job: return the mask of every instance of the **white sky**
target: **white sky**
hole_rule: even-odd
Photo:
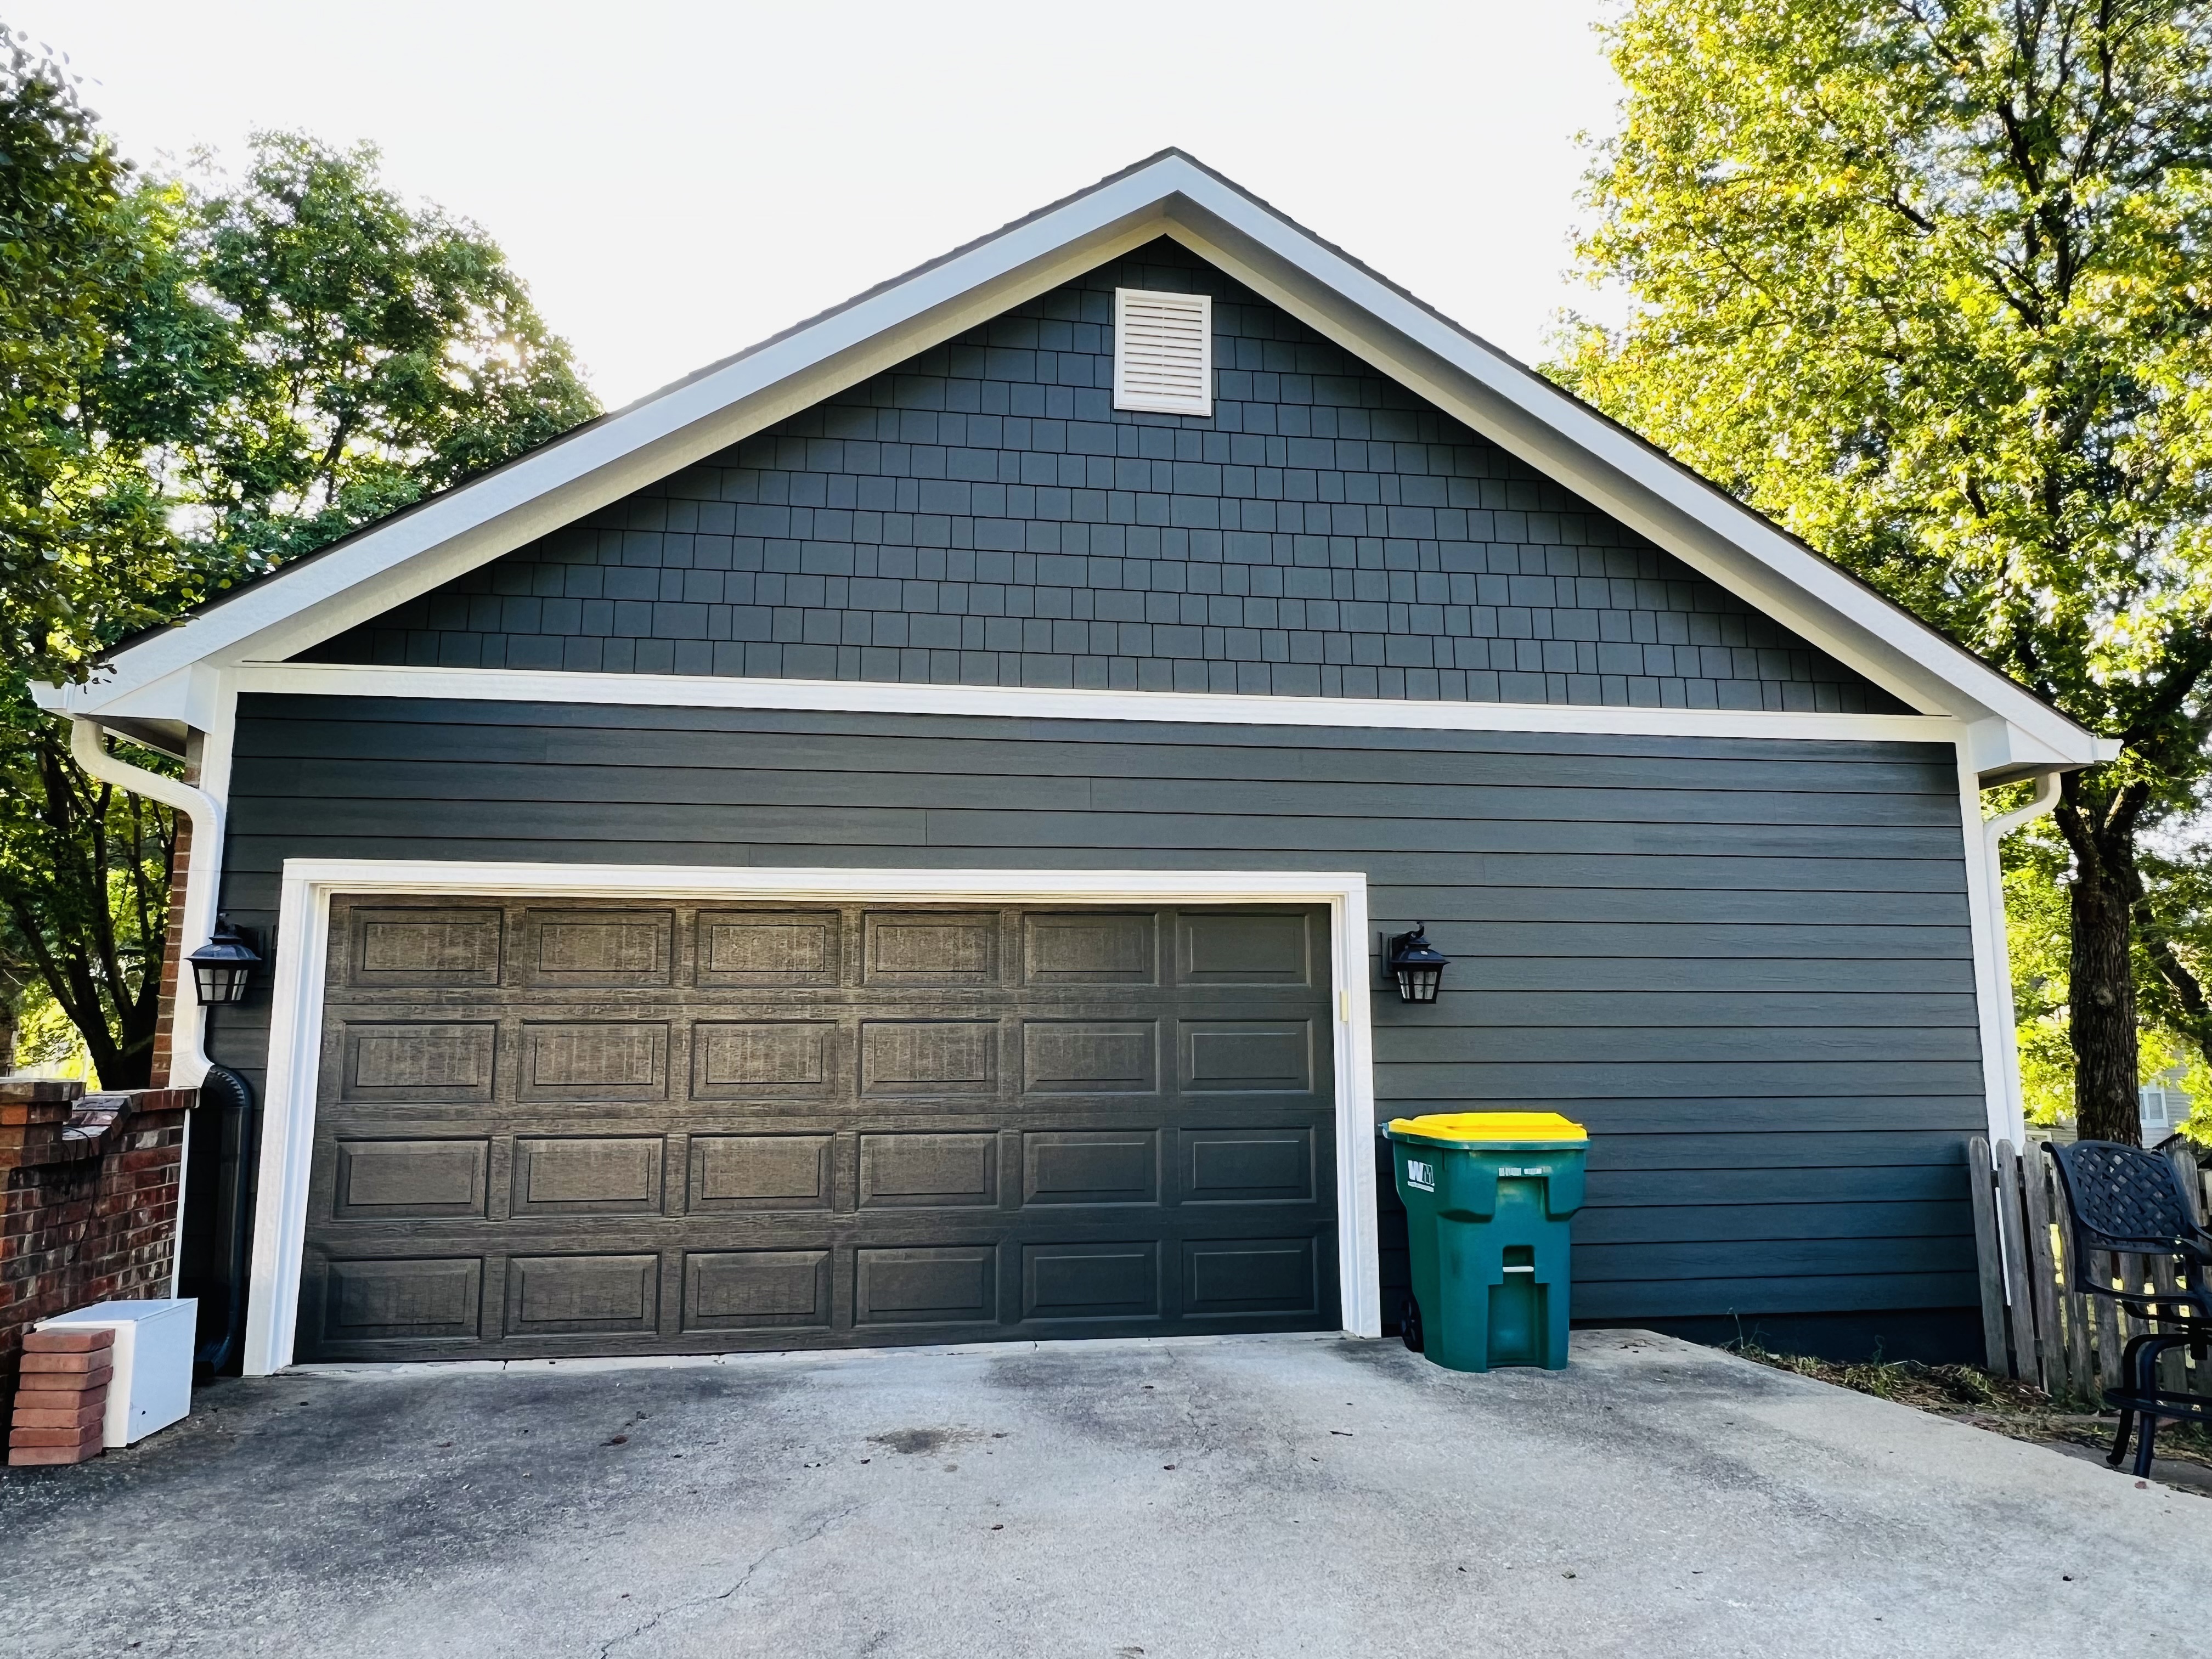
[[[1537,357],[1555,312],[1589,297],[1565,276],[1582,159],[1573,135],[1608,126],[1617,89],[1589,27],[1607,0],[1368,0],[1368,3],[993,4],[981,0],[911,0],[903,4],[512,3],[508,1],[9,0],[5,21],[69,56],[93,107],[132,157],[151,162],[209,143],[234,161],[250,130],[279,126],[381,148],[387,184],[481,222],[507,249],[551,325],[573,342],[601,398],[613,407],[1163,148],[1176,143],[1516,356]]]

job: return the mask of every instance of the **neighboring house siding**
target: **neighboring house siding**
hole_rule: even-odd
[[[1498,1103],[1559,1109],[1591,1127],[1590,1205],[1575,1222],[1577,1317],[1630,1322],[1909,1310],[1972,1342],[1977,1290],[1960,1150],[1984,1124],[1955,763],[1950,748],[1905,744],[1297,729],[247,696],[240,701],[223,905],[241,923],[272,927],[282,862],[300,856],[771,866],[1364,870],[1377,935],[1423,921],[1454,963],[1433,1008],[1376,995],[1376,1072],[1382,1115]],[[216,1012],[216,1057],[261,1082],[266,1000]],[[1386,1319],[1404,1268],[1386,1217]],[[1900,1316],[1869,1328],[1899,1353]]]
[[[305,653],[309,660],[1259,694],[1863,712],[1901,706],[1844,665],[1164,238]],[[1213,294],[1218,404],[1210,419],[1119,411],[1111,408],[1113,293],[1117,285]]]

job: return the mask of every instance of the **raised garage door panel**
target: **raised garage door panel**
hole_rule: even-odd
[[[447,899],[364,895],[333,905],[299,1345],[302,1359],[642,1352],[1338,1327],[1327,911],[1301,908],[1069,908]]]

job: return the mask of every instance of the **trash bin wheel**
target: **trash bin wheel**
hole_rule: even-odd
[[[1401,1310],[1401,1338],[1407,1349],[1420,1353],[1425,1348],[1419,1307],[1414,1297],[1409,1294],[1405,1299]]]

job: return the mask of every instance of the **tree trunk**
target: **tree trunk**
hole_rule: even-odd
[[[100,1088],[106,1090],[137,1089],[150,1086],[152,1077],[153,1044],[152,1031],[137,1032],[125,1029],[122,1043],[113,1046],[113,1058],[95,1066]],[[125,1018],[126,1027],[137,1023]]]
[[[2136,832],[2148,793],[2139,782],[2124,783],[2107,795],[2097,788],[2095,775],[2068,774],[2054,818],[2071,852],[2069,992],[2070,1034],[2075,1059],[2075,1106],[2081,1139],[2141,1144],[2137,1006],[2131,948],[2134,902],[2142,887],[2136,864]]]
[[[2077,1126],[2081,1138],[2140,1145],[2136,998],[2130,957],[2130,906],[2126,894],[2105,867],[2084,867],[2077,861],[2071,891],[2070,1008]]]

